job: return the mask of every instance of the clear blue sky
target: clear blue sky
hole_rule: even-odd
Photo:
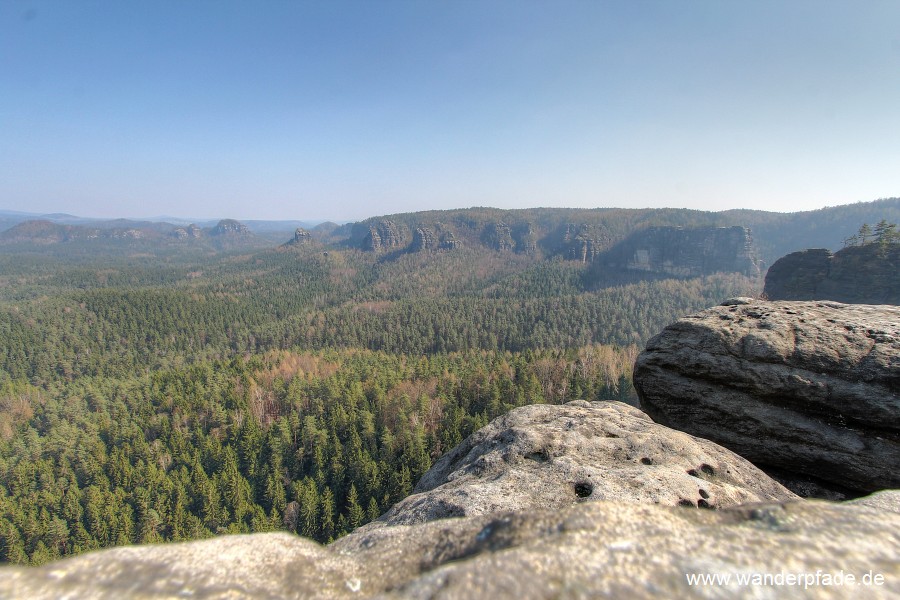
[[[715,210],[738,207],[796,211],[900,195],[900,1],[688,1],[394,1],[312,2],[1,0],[0,5],[0,209],[116,217],[174,216],[352,220],[374,215],[434,208],[560,206],[675,206]]]

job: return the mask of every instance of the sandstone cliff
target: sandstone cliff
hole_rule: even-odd
[[[876,244],[849,247],[834,253],[824,249],[815,249],[792,253],[776,261],[769,269],[765,279],[765,295],[772,300],[831,300],[850,303],[883,304],[900,305],[900,244],[892,244],[883,248]]]
[[[681,277],[691,277],[718,272],[737,272],[753,277],[760,276],[760,263],[756,255],[751,234],[747,227],[721,227],[686,228],[678,227],[653,227],[639,231],[620,242],[603,254],[602,259],[604,266],[627,270],[659,273]]]

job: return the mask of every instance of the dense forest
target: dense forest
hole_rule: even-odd
[[[714,272],[695,277],[603,272],[579,261],[464,245],[451,251],[381,253],[324,242],[260,249],[258,239],[248,246],[222,244],[219,250],[164,247],[155,253],[139,243],[129,252],[80,240],[54,246],[14,243],[0,251],[0,561],[39,564],[66,555],[114,545],[194,539],[223,533],[286,530],[327,542],[376,517],[408,493],[434,460],[488,421],[516,406],[540,402],[557,403],[580,398],[634,400],[630,368],[643,343],[673,319],[733,296],[758,294],[761,280],[732,272]]]

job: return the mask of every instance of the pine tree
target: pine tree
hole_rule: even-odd
[[[371,522],[376,520],[380,515],[380,510],[377,502],[374,496],[372,496],[369,501],[367,509],[365,518],[366,522]]]
[[[333,541],[335,534],[334,509],[334,495],[331,489],[326,487],[321,495],[320,510],[320,524],[319,533],[316,537],[319,541],[328,542]]]
[[[350,531],[354,530],[364,523],[365,515],[364,511],[359,502],[357,491],[355,485],[351,484],[348,494],[346,511],[347,517],[347,524]]]

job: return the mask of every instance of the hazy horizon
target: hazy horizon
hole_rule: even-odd
[[[530,207],[746,209],[795,212],[900,195],[900,77],[900,4],[893,2],[661,2],[413,2],[263,3],[220,1],[132,3],[14,1],[0,4],[0,165],[0,206],[11,210],[102,218],[151,218],[357,221],[374,215],[483,206],[505,209]]]
[[[894,198],[878,198],[876,199],[826,205],[809,209],[786,210],[743,208],[709,209],[669,206],[647,207],[603,206],[531,206],[519,208],[505,208],[494,206],[478,206],[439,208],[423,208],[415,210],[366,214],[355,219],[344,219],[300,216],[279,218],[259,218],[251,215],[244,217],[227,214],[199,215],[161,214],[142,216],[122,214],[97,215],[89,214],[77,214],[70,211],[36,212],[15,210],[0,206],[0,213],[27,215],[37,217],[58,215],[81,219],[101,221],[108,220],[121,220],[190,223],[210,222],[226,219],[251,222],[256,221],[304,222],[314,224],[329,223],[344,224],[357,222],[376,217],[431,211],[457,211],[481,209],[494,210],[563,209],[581,210],[602,209],[623,209],[630,210],[653,209],[681,209],[714,212],[726,212],[734,210],[760,210],[767,212],[786,214],[821,210],[841,206],[870,203]]]

